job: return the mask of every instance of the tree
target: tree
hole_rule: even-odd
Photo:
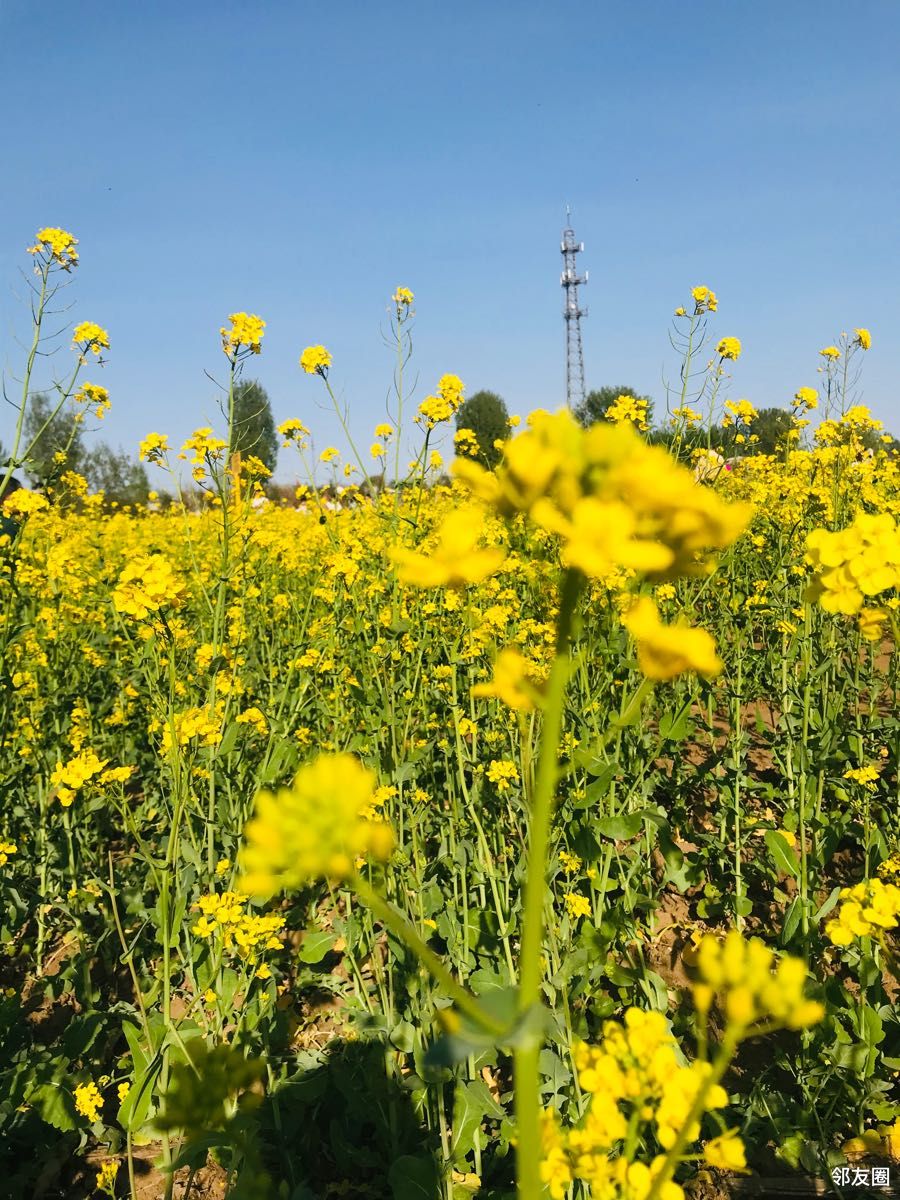
[[[234,424],[232,450],[240,452],[244,457],[252,455],[259,459],[270,471],[274,471],[277,461],[279,442],[268,394],[257,380],[243,380],[234,385]]]
[[[468,429],[474,434],[478,444],[477,451],[473,448],[467,450],[464,445],[458,449],[458,454],[476,459],[492,469],[499,461],[502,453],[495,446],[496,440],[506,440],[509,434],[509,422],[508,413],[504,400],[497,394],[484,389],[475,393],[461,405],[456,415],[456,430]]]
[[[37,393],[30,398],[23,426],[23,449],[31,447],[24,467],[34,486],[44,487],[54,482],[66,470],[80,471],[84,458],[83,433],[75,412],[65,407],[51,417],[57,404],[45,393]]]
[[[782,454],[788,443],[787,435],[793,424],[792,414],[784,408],[770,407],[759,410],[750,427],[750,432],[756,435],[757,441],[745,447],[745,452],[772,455]]]
[[[647,401],[647,420],[648,426],[652,424],[653,401],[648,397],[640,395],[629,386],[607,386],[600,389],[590,391],[585,398],[584,402],[574,410],[574,415],[581,425],[586,427],[605,419],[608,409],[614,405],[619,396],[623,395]]]
[[[107,502],[123,505],[145,505],[149,496],[149,481],[143,464],[134,461],[120,447],[117,451],[106,443],[100,443],[85,455],[81,469],[89,484],[92,491],[103,491]]]

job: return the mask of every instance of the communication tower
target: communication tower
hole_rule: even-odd
[[[585,395],[584,368],[580,318],[587,315],[588,310],[579,306],[578,286],[588,283],[588,271],[579,277],[576,264],[576,255],[584,250],[584,244],[576,242],[574,230],[570,226],[570,212],[567,207],[567,227],[563,232],[561,246],[564,262],[564,267],[561,277],[561,284],[565,291],[565,301],[563,314],[566,325],[566,382],[567,404],[572,409],[583,403]]]

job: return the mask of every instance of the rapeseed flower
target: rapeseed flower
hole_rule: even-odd
[[[455,509],[444,518],[438,530],[438,542],[432,554],[428,555],[397,546],[390,551],[391,560],[397,565],[399,582],[418,587],[461,587],[481,581],[498,570],[507,553],[500,547],[478,547],[484,532],[484,511],[477,506],[467,505]]]
[[[76,1111],[81,1115],[87,1118],[92,1125],[98,1120],[103,1101],[100,1093],[95,1083],[91,1081],[86,1084],[77,1085],[74,1092],[74,1099]]]
[[[75,248],[79,241],[67,231],[58,227],[45,227],[37,232],[34,245],[27,248],[27,252],[32,255],[47,254],[47,262],[54,262],[67,271],[78,265],[79,256]]]
[[[322,345],[308,346],[302,353],[299,362],[305,373],[311,374],[315,373],[325,377],[332,362],[332,354]]]
[[[839,895],[840,903],[836,916],[825,923],[825,935],[837,946],[848,946],[857,938],[867,936],[881,937],[883,933],[896,927],[900,922],[900,887],[877,878],[841,890]]]
[[[379,860],[387,860],[394,845],[391,827],[376,817],[373,802],[376,783],[375,775],[351,754],[323,754],[299,770],[291,787],[274,793],[264,790],[257,794],[254,816],[246,826],[239,864],[242,874],[239,885],[243,892],[265,898],[282,889],[298,890],[318,878],[344,879],[353,873],[357,860],[366,853]]]
[[[682,620],[672,626],[660,622],[658,610],[653,600],[648,597],[638,597],[622,617],[622,622],[636,640],[639,668],[645,676],[654,680],[667,681],[686,672],[695,672],[710,678],[720,674],[724,666],[716,651],[714,638],[705,630],[692,627]]]
[[[736,337],[731,336],[722,338],[717,345],[716,351],[722,360],[738,360],[742,351],[742,345],[740,340]]]
[[[718,305],[717,295],[709,288],[703,285],[692,288],[691,294],[695,304],[695,316],[705,312],[716,312]]]
[[[109,349],[110,344],[108,332],[95,323],[86,321],[78,324],[73,330],[73,339],[72,344],[74,348],[79,348],[82,352],[82,362],[85,354],[90,351],[98,357],[103,349]]]
[[[230,328],[224,326],[220,328],[223,351],[228,357],[236,359],[244,348],[250,353],[258,355],[261,351],[261,341],[264,335],[266,322],[257,315],[244,312],[229,314],[228,320],[232,323]]]

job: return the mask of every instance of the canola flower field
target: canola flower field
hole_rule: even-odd
[[[604,422],[583,429],[566,409],[513,420],[496,470],[481,464],[471,435],[458,432],[449,484],[440,472],[465,385],[449,373],[423,401],[403,394],[414,295],[403,287],[392,296],[396,410],[362,459],[351,416],[334,401],[352,452],[345,466],[331,447],[318,458],[350,482],[340,507],[325,507],[314,481],[310,431],[299,416],[280,427],[308,478],[295,505],[262,502],[265,467],[231,452],[232,421],[198,430],[179,452],[162,431],[147,434],[140,456],[170,471],[178,500],[168,511],[111,509],[70,470],[47,492],[10,488],[28,453],[22,432],[55,291],[80,265],[75,237],[48,227],[34,241],[34,335],[9,464],[0,472],[0,639],[0,1151],[4,1196],[329,1197],[680,1200],[698,1186],[728,1190],[739,1175],[803,1174],[882,1185],[900,1159],[897,925],[900,921],[900,730],[895,709],[900,568],[900,463],[849,386],[873,340],[862,328],[820,351],[817,384],[792,390],[794,421],[786,453],[725,460],[693,435],[715,416],[753,449],[754,406],[726,398],[741,341],[716,335],[717,295],[699,286],[674,314],[685,352],[667,448],[651,444],[642,402],[623,396]],[[57,401],[92,421],[112,400],[95,378],[112,346],[102,325],[77,321]],[[236,312],[219,333],[226,396],[250,357],[264,352],[265,321]],[[340,365],[320,344],[301,354],[297,382],[327,400]],[[206,499],[198,512],[179,482],[179,458]],[[401,486],[358,488],[376,462]]]

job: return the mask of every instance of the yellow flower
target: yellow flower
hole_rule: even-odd
[[[141,461],[149,461],[157,464],[161,463],[169,448],[168,443],[168,436],[153,432],[141,441],[139,448],[139,457]]]
[[[841,352],[838,347],[832,345],[824,348],[819,351],[819,355],[829,360],[835,360],[839,358],[841,354]]]
[[[219,860],[216,865],[216,874],[217,878],[220,878],[227,874],[231,868],[231,859],[226,857]]]
[[[111,408],[108,389],[100,385],[84,382],[72,398],[74,402],[83,405],[85,409],[90,409],[98,418],[103,419],[106,413]]]
[[[0,839],[0,867],[5,866],[9,860],[9,856],[17,853],[18,848],[16,844],[12,842]]]
[[[726,401],[724,407],[729,412],[741,423],[749,426],[758,414],[757,411],[749,400],[742,399],[737,401]],[[729,418],[725,418],[725,425],[732,423]]]
[[[283,888],[297,890],[318,878],[344,879],[351,874],[358,856],[368,853],[377,859],[387,860],[393,848],[393,834],[388,824],[370,818],[376,782],[374,773],[349,754],[323,754],[298,772],[291,788],[281,788],[277,794],[262,790],[257,796],[254,816],[246,827],[239,863],[243,876],[240,887],[250,894],[267,898]]]
[[[89,1083],[79,1085],[75,1088],[74,1099],[76,1111],[87,1119],[92,1124],[98,1120],[102,1104],[102,1098],[95,1083],[91,1080]]]
[[[544,683],[532,677],[527,663],[518,650],[508,648],[501,651],[495,663],[493,677],[490,683],[477,684],[471,688],[471,696],[497,698],[514,709],[523,710],[532,710],[537,702],[536,690]]]
[[[740,340],[736,337],[723,337],[717,345],[716,350],[722,360],[737,360],[742,352],[742,345]]]
[[[268,734],[268,723],[266,717],[258,707],[252,706],[245,710],[236,717],[236,723],[250,725],[261,735]]]
[[[691,293],[694,301],[697,314],[707,311],[712,312],[716,311],[718,304],[716,295],[712,290],[705,286],[698,286],[691,289]]]
[[[859,611],[858,622],[858,627],[861,634],[864,639],[871,642],[876,642],[881,639],[884,625],[889,615],[887,609],[879,607],[871,608],[864,607]]]
[[[792,403],[795,408],[799,407],[803,407],[807,409],[816,409],[818,406],[818,393],[815,388],[807,387],[801,387],[796,393]]]
[[[709,1165],[718,1169],[736,1172],[743,1172],[746,1168],[746,1161],[744,1145],[736,1130],[729,1130],[703,1145],[704,1161]]]
[[[574,921],[581,917],[590,917],[593,911],[589,900],[581,894],[569,892],[564,897],[570,918]]]
[[[503,793],[509,790],[513,783],[519,782],[519,773],[514,763],[506,760],[493,760],[487,769],[486,776],[497,788],[498,792]]]
[[[392,298],[399,311],[410,308],[414,300],[414,294],[408,287],[398,287]]]
[[[375,442],[370,448],[370,452],[373,458],[377,460],[377,459],[385,456],[385,448],[381,443]]]
[[[78,264],[78,252],[73,248],[78,244],[78,240],[65,230],[57,227],[45,227],[36,234],[35,244],[27,249],[28,254],[36,255],[42,253],[46,253],[50,262],[56,261],[64,270],[69,270]]]
[[[109,336],[106,330],[92,322],[82,322],[73,329],[73,347],[80,348],[83,354],[90,350],[98,357],[103,349],[109,349]]]
[[[647,398],[633,397],[623,394],[618,396],[615,402],[610,406],[605,415],[608,420],[618,424],[625,421],[633,423],[640,430],[645,432],[648,428],[647,414],[648,410],[648,402]]]
[[[231,328],[221,327],[220,331],[224,353],[230,357],[236,357],[245,346],[250,353],[257,354],[261,353],[261,341],[263,337],[266,322],[256,315],[243,312],[229,314],[228,319],[231,323]]]
[[[719,675],[725,666],[716,652],[714,639],[706,630],[691,627],[685,622],[667,626],[660,621],[656,604],[648,597],[639,597],[623,616],[622,621],[637,642],[639,668],[647,678],[663,681],[669,680],[680,674],[690,671],[709,677]]]
[[[866,351],[871,348],[871,335],[869,330],[864,328],[856,328],[854,332],[856,336],[856,341],[860,348]]]
[[[696,956],[700,980],[694,988],[695,1003],[700,1011],[707,1010],[714,994],[721,992],[725,1016],[738,1038],[749,1036],[750,1027],[759,1021],[773,1022],[791,1029],[800,1029],[820,1021],[825,1013],[820,1003],[806,999],[804,991],[808,971],[802,960],[786,955],[776,962],[773,952],[758,939],[745,939],[735,930],[731,930],[721,943],[713,934],[704,934]]]
[[[95,1189],[107,1192],[110,1196],[114,1196],[114,1187],[119,1167],[119,1162],[115,1159],[106,1159],[102,1163],[95,1177]]]
[[[880,937],[883,931],[893,929],[900,921],[900,887],[876,878],[840,891],[841,904],[835,917],[825,923],[825,933],[836,946],[847,946],[856,938],[866,936]]]
[[[126,1081],[117,1084],[117,1096],[120,1104],[125,1100],[130,1091],[131,1083]]]
[[[166,605],[176,606],[180,603],[184,588],[167,558],[159,553],[148,557],[138,556],[124,567],[112,592],[113,605],[118,613],[143,621],[149,616],[157,613]]]
[[[468,584],[480,582],[499,569],[506,555],[500,547],[478,548],[484,527],[484,514],[482,509],[473,505],[466,505],[455,509],[443,520],[438,531],[438,543],[430,556],[400,547],[393,548],[390,553],[391,560],[398,566],[398,579],[403,583],[419,587],[462,587]]]
[[[317,373],[324,377],[332,362],[332,355],[323,345],[309,346],[302,353],[300,359],[300,367],[308,374]]]
[[[49,503],[46,497],[40,493],[31,491],[26,488],[21,488],[15,492],[4,497],[2,502],[5,512],[27,515],[49,507]]]

